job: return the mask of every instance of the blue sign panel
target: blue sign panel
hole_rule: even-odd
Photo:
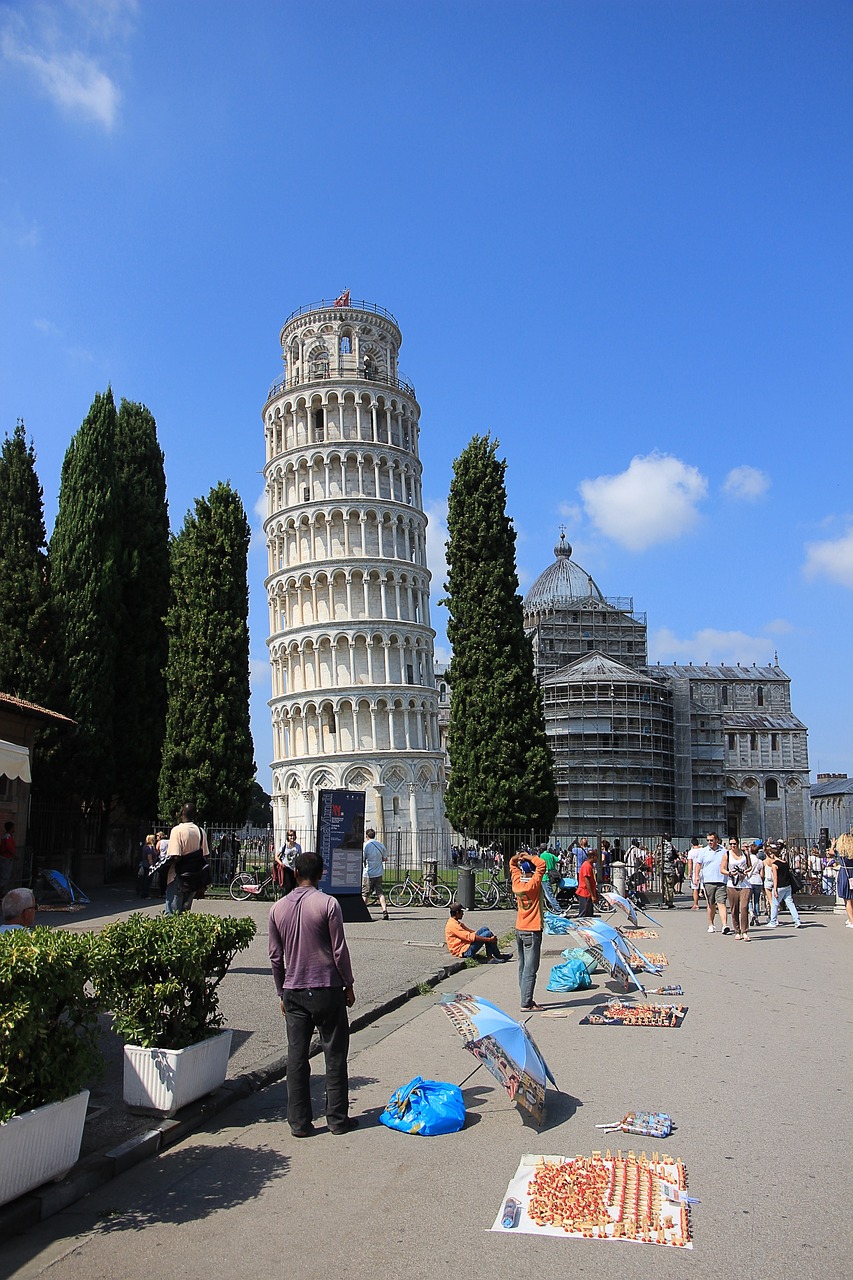
[[[334,895],[361,894],[365,816],[365,793],[361,791],[337,790],[320,790],[318,794],[317,839],[317,850],[323,858],[324,873],[318,887],[324,892]]]

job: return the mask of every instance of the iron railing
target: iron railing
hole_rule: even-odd
[[[346,304],[342,304],[336,299],[324,299],[318,302],[307,304],[294,310],[286,317],[283,327],[299,316],[322,310],[335,310],[339,312],[354,310],[374,314],[389,320],[399,329],[399,324],[395,316],[389,310],[376,304],[362,300],[351,300]]]

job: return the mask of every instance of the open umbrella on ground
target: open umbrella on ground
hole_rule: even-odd
[[[529,1117],[538,1127],[544,1116],[546,1080],[556,1083],[541,1053],[525,1027],[489,1001],[470,993],[447,993],[441,997],[440,1004],[463,1040],[465,1048],[486,1067],[504,1087],[525,1118]]]
[[[644,989],[630,966],[627,958],[614,939],[597,936],[590,931],[578,929],[576,931],[590,950],[601,962],[609,967],[611,975],[614,979],[621,978],[626,990],[630,990],[632,986],[642,993]]]
[[[642,908],[638,907],[628,899],[614,891],[612,892],[607,892],[602,895],[610,904],[623,910],[634,927],[638,925],[637,911],[639,911],[656,925],[660,925],[658,921]]]
[[[619,930],[596,919],[585,919],[582,924],[576,923],[573,931],[582,937],[590,936],[612,943],[627,961],[636,961],[644,971],[658,975],[662,972],[661,966],[657,965],[645,956],[631,939],[625,937]]]

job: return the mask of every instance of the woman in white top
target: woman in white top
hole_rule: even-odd
[[[748,849],[741,850],[736,839],[731,839],[721,862],[721,870],[727,878],[727,897],[729,912],[732,918],[736,940],[750,941],[749,932],[749,903],[751,892],[748,879],[752,871],[752,860]]]

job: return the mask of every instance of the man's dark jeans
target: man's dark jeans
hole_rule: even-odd
[[[349,1108],[347,1058],[349,1043],[349,1028],[344,989],[340,987],[284,990],[285,1013],[288,1044],[287,1079],[288,1095],[288,1122],[293,1130],[305,1130],[311,1125],[313,1118],[310,1089],[309,1049],[314,1030],[318,1031],[325,1058],[326,1118],[330,1130],[346,1126]]]

